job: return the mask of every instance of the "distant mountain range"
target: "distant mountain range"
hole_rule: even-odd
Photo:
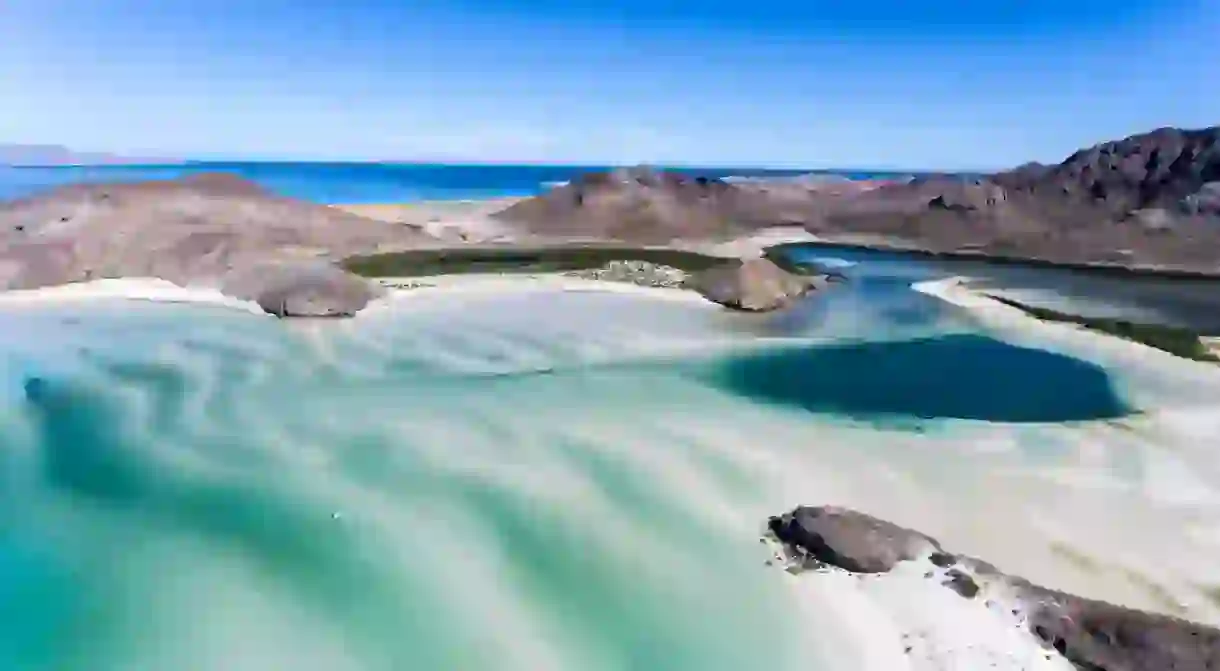
[[[178,162],[177,159],[123,156],[101,152],[78,152],[64,146],[35,144],[10,144],[0,143],[0,166],[56,166],[79,165],[122,165]]]

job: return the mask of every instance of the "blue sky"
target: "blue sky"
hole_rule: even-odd
[[[806,0],[790,3],[746,0],[0,0],[0,142],[61,143],[78,149],[198,157],[631,163],[955,169],[1000,167],[1029,160],[1059,160],[1079,146],[1164,125],[1205,126],[1220,123],[1220,93],[1212,41],[1220,31],[1220,4],[1211,0]]]

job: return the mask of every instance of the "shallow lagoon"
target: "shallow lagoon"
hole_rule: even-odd
[[[581,668],[738,669],[871,668],[852,653],[900,642],[872,640],[843,621],[833,600],[793,590],[781,573],[767,569],[756,536],[764,517],[800,503],[844,503],[927,530],[954,547],[1055,586],[1217,622],[1220,611],[1205,595],[1220,548],[1220,466],[1215,457],[1220,383],[1214,369],[1036,326],[1009,329],[907,288],[929,272],[917,264],[887,260],[847,268],[857,282],[784,315],[745,324],[699,304],[539,289],[487,296],[422,292],[401,308],[342,322],[290,324],[212,308],[106,303],[0,311],[5,383],[0,389],[0,665],[9,668],[109,669],[170,668],[219,669]]]

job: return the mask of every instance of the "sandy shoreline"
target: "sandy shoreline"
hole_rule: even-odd
[[[49,304],[116,299],[161,303],[210,305],[235,309],[263,316],[270,316],[255,303],[228,296],[211,287],[184,287],[160,278],[150,277],[134,277],[130,278],[111,278],[33,289],[0,291],[0,307],[21,306],[36,306]]]
[[[963,276],[913,283],[911,289],[967,309],[988,324],[1018,329],[1035,335],[1042,346],[1088,347],[1093,350],[1126,359],[1147,360],[1154,359],[1161,365],[1175,369],[1211,372],[1215,364],[1187,359],[1151,346],[1072,323],[1045,321],[1032,316],[1017,308],[1003,303],[971,289]],[[1209,347],[1220,353],[1220,339],[1207,338],[1200,340]]]
[[[622,282],[595,280],[567,276],[561,273],[541,273],[537,274],[470,274],[376,278],[372,280],[389,290],[386,296],[375,301],[365,310],[374,309],[380,304],[397,304],[422,297],[480,294],[512,293],[534,290],[609,293],[680,302],[715,309],[719,307],[694,292],[682,289],[639,286]],[[235,309],[263,316],[269,316],[256,303],[229,297],[212,287],[184,287],[159,278],[114,278],[35,289],[0,292],[0,307],[32,306],[113,299],[160,303],[208,305]]]

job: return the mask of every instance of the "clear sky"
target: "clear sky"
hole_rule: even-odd
[[[1220,124],[1220,84],[1214,40],[1220,33],[1220,1],[1200,0],[801,0],[789,3],[760,0],[0,0],[0,142],[67,144],[75,149],[199,157],[628,163],[954,169],[998,167],[1033,160],[1058,161],[1079,146],[1164,125],[1205,126]]]

